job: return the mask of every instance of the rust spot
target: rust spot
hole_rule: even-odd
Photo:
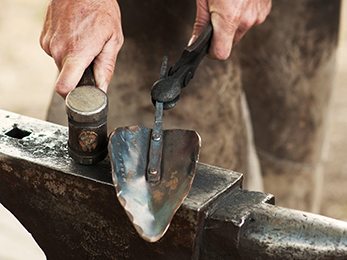
[[[133,126],[129,126],[128,129],[133,132],[136,132],[140,130],[140,127],[137,125]]]
[[[174,176],[176,174],[174,173],[173,172],[172,176],[169,181],[167,181],[165,185],[166,187],[167,188],[171,190],[176,190],[178,185],[178,178]]]
[[[153,196],[154,200],[158,202],[159,201],[161,201],[163,199],[164,193],[159,190],[155,190],[154,192],[153,190]]]
[[[137,174],[133,171],[128,171],[127,174],[127,179],[134,179],[134,178],[136,175]]]
[[[98,142],[98,134],[93,131],[83,131],[79,134],[78,141],[79,139],[79,144],[83,152],[91,152],[96,149]]]

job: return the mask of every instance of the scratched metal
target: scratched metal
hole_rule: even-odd
[[[149,243],[143,240],[136,232],[118,201],[112,181],[110,164],[106,160],[96,165],[90,166],[85,166],[78,164],[68,155],[67,142],[68,136],[66,127],[0,110],[0,203],[10,210],[32,235],[49,259],[174,259],[199,259],[199,254],[203,223],[210,209],[214,207],[215,202],[241,185],[243,175],[232,171],[198,163],[194,180],[191,190],[184,202],[175,215],[165,236],[156,243]],[[15,124],[21,129],[32,133],[22,139],[18,139],[5,135]]]
[[[109,163],[105,161],[95,166],[84,166],[77,164],[68,156],[67,145],[67,128],[31,118],[0,110],[0,203],[10,210],[32,235],[49,259],[156,259],[160,260],[219,259],[347,259],[347,223],[322,216],[275,206],[269,204],[274,203],[272,196],[257,192],[245,191],[241,189],[242,175],[232,171],[198,163],[196,174],[190,193],[175,215],[165,236],[156,243],[148,243],[139,237],[117,200],[111,178],[111,171]],[[20,139],[5,135],[14,129],[23,130],[23,134],[17,134]]]
[[[306,212],[270,205],[273,201],[273,196],[266,196],[262,193],[258,192],[245,191],[240,189],[235,191],[232,195],[227,196],[210,216],[205,225],[205,233],[202,250],[202,259],[264,259],[268,260],[283,259],[300,259],[304,260],[317,259],[347,259],[347,222],[340,221],[330,218]]]
[[[185,130],[163,130],[163,145],[160,182],[153,184],[146,179],[149,156],[149,151],[151,136],[151,129],[143,127],[133,126],[131,127],[117,128],[114,133],[110,135],[109,153],[111,157],[111,163],[113,171],[113,179],[119,201],[125,210],[135,228],[141,237],[150,242],[158,241],[166,232],[175,213],[182,203],[188,194],[192,184],[199,153],[200,145],[200,137],[195,131]]]

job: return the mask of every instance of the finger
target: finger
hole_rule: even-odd
[[[122,34],[112,37],[104,46],[102,50],[99,54],[94,61],[94,74],[97,86],[105,92],[106,92],[113,75],[118,54],[123,44],[123,36]]]
[[[93,60],[93,56],[88,57],[90,58],[85,58],[88,56],[84,56],[80,55],[84,58],[75,57],[68,57],[64,60],[61,71],[56,82],[55,89],[58,94],[65,98],[68,93],[73,89],[74,89],[82,77],[83,74],[85,70]]]
[[[52,13],[51,9],[51,5],[49,5],[47,11],[45,21],[40,37],[39,41],[42,49],[50,56],[51,56],[51,51],[50,53],[49,45],[51,37],[50,29],[51,27],[51,13]]]
[[[257,6],[251,4],[249,5],[248,5],[241,17],[240,20],[240,22],[236,32],[235,35],[233,43],[234,45],[238,43],[249,30],[251,28],[256,24],[259,12],[258,13]]]
[[[258,25],[264,22],[269,14],[271,10],[272,6],[272,2],[271,0],[267,0],[263,5],[258,4],[258,20],[256,21],[256,25]]]
[[[232,19],[228,18],[219,12],[211,12],[211,20],[213,28],[213,35],[210,48],[209,53],[211,57],[220,60],[226,60],[230,55],[233,44],[235,34],[238,27],[238,23],[237,19]]]
[[[233,40],[233,46],[235,46],[244,36],[247,32],[247,30],[243,30],[239,28],[236,32]]]
[[[243,21],[240,24],[237,30],[236,31],[233,42],[233,45],[237,44],[250,29],[251,28],[256,24],[256,16],[250,17],[244,17]]]
[[[210,14],[209,12],[207,0],[197,0],[196,3],[196,16],[194,24],[193,29],[192,35],[189,41],[188,46],[189,46],[194,43],[194,42],[198,37],[200,35],[202,31],[209,22],[210,20]]]

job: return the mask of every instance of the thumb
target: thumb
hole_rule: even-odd
[[[94,74],[96,82],[97,87],[101,89],[106,92],[109,84],[112,78],[118,53],[123,43],[123,36],[119,37],[120,38],[113,37],[105,44],[102,50],[99,54],[94,61]]]
[[[194,43],[194,42],[198,37],[201,33],[202,31],[205,27],[210,21],[210,14],[209,12],[207,0],[196,0],[196,16],[193,29],[192,35],[189,41],[188,46],[189,46]]]

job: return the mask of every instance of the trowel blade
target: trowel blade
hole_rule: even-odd
[[[151,242],[155,242],[161,238],[166,232],[175,213],[182,203],[188,194],[192,184],[194,176],[200,148],[200,137],[195,131],[187,130],[164,130],[162,162],[162,173],[160,182],[154,185],[146,181],[146,175],[151,134],[151,129],[137,126],[118,128],[110,135],[109,150],[111,162],[113,180],[119,201],[124,208],[133,225],[141,237],[147,241]]]

